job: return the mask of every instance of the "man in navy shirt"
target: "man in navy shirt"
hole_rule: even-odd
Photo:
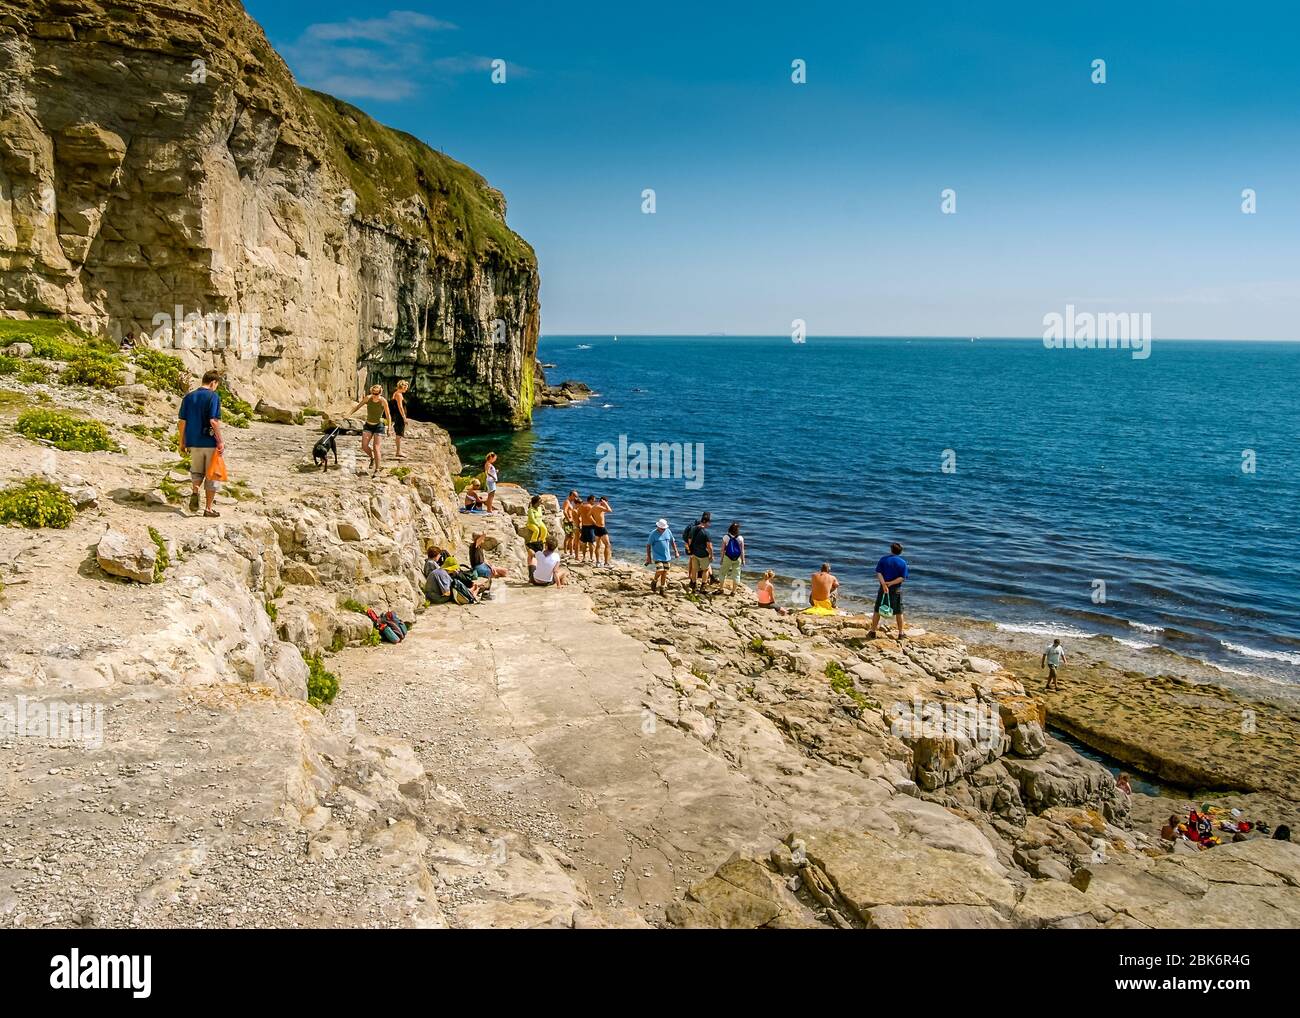
[[[181,402],[178,414],[178,439],[179,451],[182,456],[189,454],[192,490],[189,502],[190,512],[198,512],[200,486],[205,487],[206,505],[204,517],[216,517],[220,514],[213,509],[216,482],[207,477],[208,469],[214,456],[224,448],[220,427],[220,399],[216,391],[221,375],[216,371],[210,370],[203,375],[201,386],[187,394]]]
[[[908,564],[901,556],[904,547],[898,543],[892,543],[890,554],[881,558],[877,564],[875,574],[879,587],[876,598],[874,612],[870,627],[869,637],[874,637],[879,623],[881,607],[886,598],[897,624],[898,640],[904,640],[904,630],[901,586],[908,577]]]

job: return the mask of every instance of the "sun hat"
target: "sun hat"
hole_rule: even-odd
[[[667,520],[661,517],[656,523],[657,529],[667,529],[669,525]]]

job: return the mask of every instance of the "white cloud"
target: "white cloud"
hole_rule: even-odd
[[[295,41],[283,47],[283,53],[301,84],[347,99],[401,100],[417,92],[427,76],[449,77],[490,72],[492,57],[463,54],[430,56],[430,50],[458,28],[455,24],[415,11],[395,10],[378,17],[310,24]],[[512,64],[507,67],[511,75],[525,74],[527,70]]]

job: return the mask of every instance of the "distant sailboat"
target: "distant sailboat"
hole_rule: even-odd
[[[613,342],[618,342],[618,336],[616,335],[614,336],[613,337]]]

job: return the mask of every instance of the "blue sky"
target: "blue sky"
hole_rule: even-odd
[[[1300,15],[1282,3],[1230,8],[1200,2],[1051,4],[877,3],[563,4],[401,1],[365,6],[331,0],[244,0],[302,83],[338,95],[474,167],[508,196],[510,224],[535,246],[541,263],[543,333],[784,333],[801,317],[812,335],[1041,335],[1043,315],[1073,303],[1082,310],[1150,312],[1156,338],[1300,339],[1299,63],[1293,55]],[[944,188],[957,191],[956,215],[939,211]],[[507,61],[506,83],[492,83],[490,61]],[[794,59],[806,60],[807,84],[790,81]],[[1257,192],[1257,213],[1241,213],[1244,188]],[[1092,60],[1106,60],[1106,84],[1092,83]],[[656,190],[656,214],[641,212],[645,188]]]

